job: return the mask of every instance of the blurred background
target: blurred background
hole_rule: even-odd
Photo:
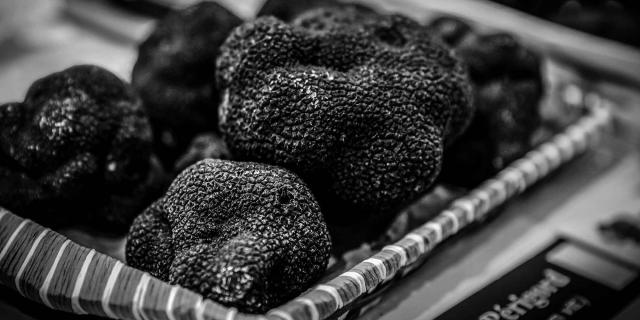
[[[137,43],[146,37],[156,20],[172,10],[184,7],[197,1],[190,0],[4,0],[0,2],[0,70],[5,77],[13,79],[0,90],[4,99],[21,98],[18,88],[24,88],[26,81],[76,63],[96,63],[127,79],[134,60]],[[640,13],[637,2],[629,0],[535,1],[504,0],[486,1],[462,0],[455,1],[437,0],[426,1],[413,0],[376,0],[365,1],[386,9],[403,11],[423,22],[428,15],[453,14],[488,27],[505,30],[519,35],[532,45],[550,53],[555,57],[587,71],[595,71],[596,76],[605,75],[632,85],[640,83],[640,24]],[[252,18],[264,0],[220,1],[244,20]]]
[[[515,34],[527,45],[545,54],[545,80],[551,84],[547,99],[577,103],[585,99],[584,92],[598,92],[615,103],[620,121],[628,121],[624,141],[640,142],[640,29],[640,3],[630,0],[611,1],[591,0],[576,1],[510,0],[485,1],[481,0],[373,0],[362,1],[385,10],[402,12],[422,22],[441,15],[455,15],[486,29],[505,30]],[[149,34],[157,20],[173,10],[185,7],[197,0],[0,0],[0,103],[22,100],[29,85],[36,79],[76,64],[97,64],[128,80],[137,55],[137,46]],[[608,155],[607,162],[600,159],[585,160],[582,166],[564,175],[565,181],[547,188],[547,192],[530,198],[517,209],[528,213],[493,225],[492,229],[501,228],[501,238],[494,236],[489,229],[461,242],[450,252],[431,262],[431,267],[414,276],[415,283],[401,285],[391,293],[395,297],[367,314],[365,318],[379,318],[384,312],[388,319],[412,317],[425,311],[424,301],[441,299],[460,279],[476,273],[478,266],[484,264],[496,269],[496,261],[513,261],[513,254],[502,255],[502,259],[494,259],[501,252],[505,252],[510,243],[548,217],[553,205],[560,205],[571,186],[577,189],[585,183],[586,176],[613,163],[613,158],[622,156],[618,149]],[[24,302],[18,295],[0,289],[0,318],[37,319],[51,317],[50,310]],[[106,240],[72,230],[62,232],[77,242],[117,257],[122,257],[123,239]],[[219,2],[244,19],[252,19],[265,0],[220,0]],[[474,242],[484,243],[486,250],[471,256]],[[558,200],[540,208],[534,204],[551,198]],[[607,203],[607,194],[596,194],[596,202]]]

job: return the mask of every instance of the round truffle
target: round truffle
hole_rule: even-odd
[[[161,177],[160,164],[154,165],[151,149],[151,129],[139,99],[127,84],[108,71],[95,66],[80,65],[52,74],[38,80],[29,88],[24,101],[0,105],[0,204],[16,213],[53,227],[75,224],[94,226],[103,231],[121,233],[126,232],[133,218],[145,208],[159,191],[158,182]]]
[[[233,28],[242,23],[241,19],[217,3],[204,1],[183,10],[171,13],[161,20],[147,39],[139,46],[139,55],[132,72],[132,85],[138,90],[151,121],[154,133],[154,147],[166,169],[173,168],[175,160],[185,151],[194,137],[199,133],[217,130],[217,116],[219,99],[215,84],[215,62],[219,46]]]
[[[284,169],[264,164],[205,159],[184,170],[174,181],[165,195],[137,217],[130,231],[126,248],[126,257],[129,264],[159,278],[192,290],[227,306],[233,306],[244,312],[262,313],[299,295],[323,274],[328,260],[331,245],[327,229],[318,205],[307,186],[294,174]]]
[[[224,92],[220,115],[220,129],[234,158],[280,165],[297,173],[309,184],[320,204],[330,226],[335,247],[354,245],[365,238],[372,238],[379,234],[393,218],[399,209],[426,192],[439,172],[444,145],[464,130],[471,116],[470,89],[464,67],[445,46],[416,22],[400,15],[383,15],[353,7],[315,9],[305,13],[289,24],[272,17],[264,17],[238,27],[222,46],[217,65],[218,84]],[[343,240],[338,231],[342,226],[347,231]]]
[[[532,146],[533,135],[540,126],[541,120],[539,105],[543,91],[543,86],[540,68],[540,57],[534,52],[528,49],[512,36],[505,33],[493,33],[481,34],[462,21],[448,16],[434,20],[431,24],[431,28],[446,41],[467,64],[472,82],[476,112],[468,129],[455,143],[445,150],[444,162],[440,180],[446,183],[469,188],[473,187],[492,176],[509,163],[525,154]]]

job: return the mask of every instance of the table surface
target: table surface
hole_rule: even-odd
[[[614,100],[618,106],[617,112],[621,125],[615,136],[608,139],[601,149],[577,160],[508,206],[500,216],[482,228],[457,239],[429,259],[425,265],[393,287],[379,304],[362,315],[362,319],[431,319],[454,303],[498,276],[551,241],[559,234],[569,234],[592,229],[594,223],[622,210],[640,211],[640,160],[638,149],[640,116],[638,82],[624,72],[619,78],[627,82],[621,84],[602,79],[595,79],[585,84]],[[109,10],[91,1],[29,0],[30,18],[17,23],[12,33],[0,35],[0,76],[0,102],[22,100],[27,88],[35,79],[75,64],[96,64],[104,67],[127,80],[137,54],[137,44],[153,27],[153,20],[118,11]],[[496,19],[493,4],[481,4],[481,9],[455,4],[451,1],[433,1],[429,4],[444,12],[456,12],[483,23],[494,21],[493,25],[511,30],[510,25],[522,18],[521,14],[508,9]],[[592,57],[609,57],[598,66],[604,68],[613,61],[616,67],[608,71],[614,74],[620,70],[640,70],[640,54],[626,47],[597,40],[598,45],[590,46],[586,57],[596,51]],[[122,258],[122,238],[109,241],[68,229],[66,234],[77,242],[90,246],[100,245],[98,250]],[[374,1],[391,10],[403,11],[421,19],[431,14],[424,10],[422,2],[410,0]],[[540,35],[532,36],[529,30],[523,35],[545,50],[556,53],[566,49],[554,48],[553,44],[576,35],[573,31],[561,32],[559,36],[539,42]],[[243,1],[223,1],[243,18],[251,17],[261,0]],[[13,305],[9,305],[0,294],[0,314],[10,319],[32,319]],[[552,61],[546,68],[571,80],[576,75],[565,71],[562,65]],[[632,257],[640,264],[640,249],[630,247],[618,252],[627,258]],[[570,45],[568,50],[576,50],[586,45]],[[581,35],[580,40],[592,38]],[[595,241],[605,246],[607,242]]]

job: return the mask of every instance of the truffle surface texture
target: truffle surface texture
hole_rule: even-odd
[[[282,168],[258,163],[205,159],[189,167],[176,178],[165,195],[137,217],[129,233],[126,250],[127,263],[159,278],[192,290],[227,306],[233,306],[244,312],[262,313],[299,295],[323,274],[328,260],[331,245],[327,229],[318,205],[307,186],[294,174]]]
[[[154,131],[154,148],[166,169],[173,168],[175,160],[185,151],[195,136],[200,133],[217,130],[217,117],[219,97],[215,84],[215,63],[219,47],[232,29],[243,21],[222,6],[214,2],[204,1],[180,11],[171,13],[157,23],[156,27],[150,35],[139,47],[139,54],[132,73],[132,83],[142,98]]]
[[[472,82],[476,112],[468,129],[455,143],[445,150],[441,181],[455,185],[470,188],[491,177],[511,162],[525,154],[532,146],[533,136],[541,124],[541,118],[539,105],[543,92],[543,86],[540,57],[522,44],[514,37],[505,33],[493,33],[481,34],[464,22],[455,18],[444,17],[434,20],[431,24],[431,28],[446,41],[467,64]]]
[[[82,65],[72,67],[37,80],[30,87],[23,102],[17,102],[0,105],[0,204],[16,213],[32,219],[51,227],[66,226],[74,224],[92,226],[106,232],[125,233],[134,217],[152,202],[159,190],[159,183],[162,175],[159,163],[153,161],[151,150],[151,129],[139,99],[134,93],[130,86],[108,71],[95,66]]]
[[[222,46],[217,63],[218,84],[224,92],[220,115],[220,129],[234,158],[278,165],[294,171],[308,183],[319,201],[332,233],[335,247],[350,247],[379,234],[400,209],[427,191],[440,169],[443,147],[463,131],[472,115],[471,93],[464,67],[451,51],[416,22],[400,15],[382,15],[361,8],[345,6],[340,8],[325,8],[308,11],[289,24],[272,17],[263,17],[236,28]]]

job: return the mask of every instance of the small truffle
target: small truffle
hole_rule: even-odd
[[[139,92],[149,115],[154,134],[154,148],[166,169],[173,168],[174,162],[187,148],[194,137],[199,133],[217,130],[217,117],[219,97],[215,84],[215,62],[219,46],[233,28],[242,23],[242,20],[226,9],[214,2],[202,2],[181,11],[173,12],[160,21],[154,31],[139,47],[139,55],[132,72],[132,84]]]
[[[231,160],[231,155],[223,139],[215,133],[210,132],[197,135],[193,140],[186,151],[176,162],[174,168],[174,172],[180,172],[189,166],[201,160],[208,159],[216,159]]]
[[[467,24],[455,18],[444,17],[434,20],[431,25],[435,33],[442,37],[468,65],[470,77],[472,81],[476,112],[468,129],[455,143],[445,150],[443,167],[440,180],[454,185],[468,188],[473,187],[495,174],[509,163],[523,155],[532,147],[533,135],[540,126],[541,120],[539,105],[543,91],[543,87],[539,56],[521,44],[512,35],[501,33],[479,34]]]
[[[299,295],[323,274],[327,264],[331,245],[327,229],[318,205],[307,186],[294,174],[284,169],[264,164],[208,159],[199,162],[183,171],[174,181],[165,195],[136,218],[129,234],[126,249],[127,263],[159,278],[192,290],[227,306],[233,306],[243,312],[262,313]]]
[[[318,200],[329,225],[336,248],[352,246],[380,234],[399,210],[427,191],[439,171],[443,147],[463,131],[472,115],[470,99],[471,91],[464,68],[451,52],[415,21],[399,15],[382,15],[352,7],[316,9],[305,13],[289,24],[272,17],[263,17],[238,27],[222,46],[217,65],[218,84],[224,91],[225,97],[221,105],[220,129],[234,158],[267,163],[285,167],[300,175],[310,186]]]
[[[17,213],[52,227],[76,224],[98,227],[102,231],[120,233],[126,232],[133,218],[152,202],[156,194],[160,192],[158,182],[162,176],[159,163],[153,161],[151,150],[151,129],[139,99],[128,85],[111,73],[99,67],[84,65],[73,67],[47,76],[33,83],[27,93],[24,101],[0,105],[0,204]]]

